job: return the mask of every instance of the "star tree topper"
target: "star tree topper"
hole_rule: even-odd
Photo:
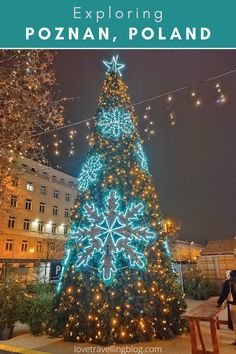
[[[149,229],[144,222],[143,218],[144,206],[142,203],[130,203],[123,211],[121,207],[121,198],[116,190],[111,190],[105,198],[104,207],[101,209],[96,208],[95,204],[86,203],[84,207],[84,217],[85,225],[78,228],[72,237],[76,240],[77,245],[79,246],[78,257],[76,264],[76,268],[83,268],[87,266],[92,266],[97,268],[102,279],[107,284],[111,284],[114,276],[119,268],[121,268],[120,264],[122,261],[122,267],[126,266],[136,269],[140,269],[145,267],[146,259],[144,252],[144,248],[148,245],[151,240],[155,239],[156,234]]]
[[[107,68],[107,73],[115,73],[119,75],[120,76],[122,76],[121,70],[126,66],[123,64],[119,64],[118,61],[118,55],[115,56],[113,56],[111,62],[105,61],[103,61],[104,64]]]

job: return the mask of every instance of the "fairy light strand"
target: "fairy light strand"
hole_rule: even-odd
[[[154,100],[171,95],[175,93],[190,89],[195,86],[199,84],[203,84],[220,78],[226,76],[227,76],[236,72],[236,69],[232,69],[234,70],[231,70],[215,76],[199,81],[194,84],[186,85],[168,92],[163,93],[152,97],[147,98],[132,104],[133,107],[144,104],[144,103],[148,103]],[[34,134],[33,137],[37,137],[46,134],[50,133],[78,125],[80,124],[89,122],[96,119],[96,117],[94,116],[89,117],[89,118],[81,120],[82,121],[72,123],[62,126],[46,131]],[[128,106],[126,107],[128,108],[132,105]]]

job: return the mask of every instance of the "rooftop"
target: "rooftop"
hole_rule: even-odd
[[[202,248],[203,246],[203,245],[194,241],[191,241],[179,239],[170,239],[170,243],[175,244],[181,245],[179,244],[190,246],[198,247]]]
[[[57,170],[51,167],[45,165],[41,163],[25,157],[18,157],[14,162],[18,169],[30,174],[61,184],[66,185],[72,188],[75,188],[77,183],[77,179],[74,177]]]
[[[213,240],[208,242],[201,252],[201,255],[208,255],[227,254],[233,254],[235,249],[236,249],[236,240],[235,238],[233,239]]]

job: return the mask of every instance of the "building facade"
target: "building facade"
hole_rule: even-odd
[[[203,248],[203,246],[194,242],[195,241],[187,241],[175,239],[170,239],[170,248],[173,255],[174,260],[177,262],[181,262],[185,263],[190,262],[196,262],[197,258],[199,257],[201,252]]]
[[[76,179],[73,177],[29,159],[25,158],[20,158],[14,162],[16,166],[16,173],[12,181],[11,191],[11,195],[8,202],[1,207],[0,228],[0,269],[8,266],[21,269],[26,274],[30,269],[43,264],[47,264],[52,260],[58,260],[63,258],[64,249],[70,224],[69,220],[71,207],[73,207],[76,195]]]
[[[222,284],[225,280],[227,271],[236,269],[236,260],[235,256],[236,244],[236,238],[232,239],[215,240],[209,241],[203,249],[200,256],[197,261],[199,267],[203,274],[209,278],[213,283],[217,285],[218,289],[221,290]]]

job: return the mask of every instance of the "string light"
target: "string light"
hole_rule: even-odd
[[[125,136],[131,135],[134,132],[135,128],[130,116],[130,112],[123,110],[125,109],[118,109],[116,108],[108,112],[104,110],[99,113],[98,118],[96,125],[103,136],[110,139],[119,139]]]
[[[217,104],[224,104],[226,102],[226,98],[223,92],[222,93],[222,89],[221,86],[219,82],[217,82],[217,84],[215,86],[217,93],[217,101],[216,99]]]
[[[171,91],[167,92],[154,96],[144,99],[132,104],[133,107],[135,107],[151,101],[159,99],[165,97],[172,97],[172,95],[178,92],[189,90],[189,89],[192,90],[192,87],[197,85],[198,84],[202,84],[207,83],[216,79],[234,74],[236,71],[236,69],[232,69],[234,70],[227,71],[221,74],[216,75],[208,78],[199,82],[181,87]],[[47,134],[56,131],[62,130],[78,125],[88,122],[93,122],[96,118],[97,117],[93,116],[82,120],[78,122],[72,123],[49,130],[33,134],[33,137],[35,137]],[[128,105],[124,108],[130,108],[130,105]]]
[[[158,198],[146,165],[147,161],[144,152],[139,150],[140,137],[137,130],[137,117],[130,101],[125,84],[117,68],[115,73],[107,72],[103,87],[102,94],[99,99],[98,112],[113,112],[115,108],[129,110],[129,118],[135,129],[128,135],[119,127],[112,133],[113,137],[106,135],[101,127],[95,127],[95,131],[89,136],[89,154],[87,160],[98,155],[98,161],[91,161],[91,168],[84,168],[82,180],[88,181],[89,185],[85,185],[85,190],[78,193],[78,200],[73,211],[74,228],[68,243],[66,258],[60,280],[58,306],[59,322],[63,318],[65,325],[63,326],[64,338],[68,340],[106,344],[130,343],[158,338],[169,338],[184,331],[184,323],[180,316],[185,308],[184,299],[176,281],[176,273],[173,272],[166,238],[161,225],[162,217],[159,209]],[[174,114],[174,91],[165,95],[167,104],[170,108],[168,112]],[[146,248],[145,229],[156,236],[150,239],[150,246]],[[126,253],[127,239],[132,251]],[[136,266],[139,261],[144,262],[142,267]],[[145,115],[151,110],[146,108]],[[90,181],[93,174],[95,181]],[[101,163],[101,169],[96,167]]]
[[[146,106],[145,109],[144,116],[143,114],[144,124],[144,133],[146,133],[147,139],[150,140],[152,135],[156,134],[155,133],[154,126],[154,122],[150,120],[149,113],[151,110],[151,106]]]
[[[169,117],[169,119],[171,127],[174,127],[176,123],[176,117],[175,110],[174,112],[172,101],[173,103],[173,98],[172,96],[168,96],[167,99],[167,109]]]
[[[198,107],[202,104],[202,100],[199,95],[196,89],[197,88],[195,88],[191,90],[191,97],[193,101],[195,106]]]
[[[94,182],[96,182],[100,174],[103,167],[102,162],[101,164],[101,159],[100,155],[96,154],[91,156],[87,159],[87,160],[82,166],[81,172],[78,179],[78,185],[79,191],[83,192],[87,191],[88,188],[94,185]]]
[[[59,140],[58,135],[54,133],[53,136],[53,140],[54,154],[58,156],[60,153],[60,146],[61,142]]]
[[[136,145],[136,152],[137,160],[138,160],[140,165],[142,169],[149,173],[148,165],[146,156],[145,155],[142,145],[140,142],[137,142]]]
[[[121,253],[123,253],[122,264],[130,267],[134,269],[141,269],[145,268],[146,260],[145,256],[141,251],[146,244],[146,246],[155,239],[157,235],[146,226],[140,223],[140,218],[144,213],[144,205],[141,203],[137,204],[133,203],[128,204],[126,210],[123,212],[120,211],[121,198],[117,191],[111,190],[105,197],[103,210],[97,209],[94,204],[85,204],[84,209],[85,228],[80,227],[71,235],[77,244],[82,244],[82,246],[78,251],[78,259],[75,266],[85,272],[91,261],[96,262],[99,273],[102,280],[106,284],[112,285],[113,278],[116,274],[119,268]],[[131,233],[127,243],[127,233]],[[97,254],[98,251],[101,255],[99,258]]]
[[[67,125],[61,126],[51,130],[46,130],[43,132],[32,135],[36,137],[52,132],[56,132],[62,129],[67,129],[72,128],[69,132],[69,142],[68,157],[70,158],[75,155],[76,151],[74,140],[77,131],[73,129],[74,126],[85,122],[86,126],[90,131],[91,127],[91,122],[95,122],[95,117],[91,117],[82,121],[73,123],[71,124],[69,120]],[[169,119],[171,127],[174,127],[176,124],[176,114],[174,110],[172,105],[173,99],[173,94],[187,89],[192,86],[184,86],[184,87],[171,91],[171,92],[152,97],[134,104],[136,106],[162,97],[165,96],[167,97],[167,109],[169,113]],[[151,106],[149,105],[145,107],[145,113],[143,117],[145,123],[144,126],[144,133],[149,141],[155,133],[154,126],[154,122],[150,120],[149,115],[149,111],[151,110]],[[226,101],[226,97],[222,90],[221,85],[219,81],[215,85],[217,96],[216,103],[220,105],[224,104]],[[202,104],[202,99],[199,95],[196,89],[196,83],[190,91],[190,95],[194,103],[194,107],[200,107]],[[54,154],[59,157],[61,154],[61,147],[62,141],[59,139],[57,134],[53,134],[53,141],[52,145]],[[205,83],[230,74],[234,73],[236,69],[230,71],[210,78],[202,81],[201,83]],[[50,148],[50,143],[45,146],[39,142],[39,150],[43,153],[46,149]],[[40,158],[41,162],[48,163],[43,154],[42,155]],[[66,143],[64,136],[63,139],[63,147],[65,147]],[[85,138],[89,139],[89,135]],[[66,151],[64,148],[62,152]],[[78,144],[78,138],[77,141]]]

